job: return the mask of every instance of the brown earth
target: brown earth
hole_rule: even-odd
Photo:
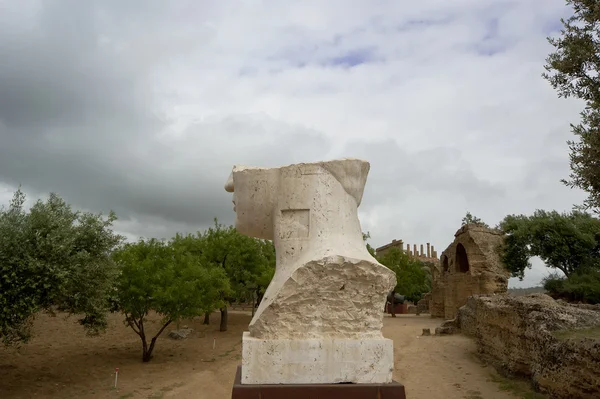
[[[188,339],[177,341],[167,338],[166,333],[158,340],[153,360],[148,363],[141,363],[141,343],[136,334],[123,324],[120,315],[111,315],[108,331],[99,337],[87,337],[75,320],[41,314],[35,321],[34,336],[30,343],[18,349],[0,348],[0,398],[46,398],[50,399],[67,398],[164,398],[223,399],[230,398],[234,373],[241,360],[241,334],[250,321],[250,313],[230,311],[228,332],[218,333],[218,314],[213,314],[210,326],[203,326],[201,319],[180,323],[196,330]],[[429,328],[433,331],[441,322],[426,315],[402,315],[396,318],[386,317],[384,321],[384,335],[394,340],[395,354],[394,379],[405,384],[408,399],[503,399],[516,397],[506,391],[496,382],[491,369],[482,365],[475,357],[476,347],[474,341],[463,336],[421,336],[422,328]],[[154,331],[158,329],[158,318],[154,317],[149,324]],[[114,389],[115,367],[119,368],[117,389]]]

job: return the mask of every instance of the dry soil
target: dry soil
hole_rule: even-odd
[[[241,334],[250,321],[250,313],[230,311],[228,332],[218,332],[218,314],[212,314],[210,326],[202,326],[202,319],[180,323],[196,330],[188,339],[175,341],[167,337],[168,328],[158,340],[153,359],[148,363],[141,362],[141,344],[138,336],[122,323],[122,318],[116,314],[111,316],[108,331],[99,337],[87,337],[74,318],[41,314],[35,320],[33,340],[18,349],[0,348],[0,399],[21,398],[121,398],[142,398],[223,399],[230,398],[234,373],[241,360]],[[500,385],[492,380],[493,371],[476,360],[474,342],[464,336],[421,336],[422,328],[430,328],[432,332],[440,323],[440,319],[432,319],[427,315],[402,315],[395,318],[385,316],[384,335],[394,340],[395,356],[394,378],[406,386],[407,397],[411,399],[493,399],[516,398],[510,393],[500,389]],[[152,317],[148,327],[154,332],[159,329],[159,317]],[[119,368],[117,388],[114,388],[115,370]]]

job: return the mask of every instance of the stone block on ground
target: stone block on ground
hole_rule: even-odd
[[[190,328],[182,328],[184,329],[175,330],[171,330],[168,335],[169,338],[177,340],[183,339],[187,338],[190,334],[194,332],[194,330]]]

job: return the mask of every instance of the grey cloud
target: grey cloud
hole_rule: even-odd
[[[461,153],[453,148],[442,147],[416,152],[410,152],[403,150],[393,139],[378,142],[362,143],[357,142],[349,143],[346,152],[371,161],[371,170],[368,182],[369,187],[365,193],[365,205],[377,204],[377,198],[400,198],[407,189],[413,189],[421,193],[427,193],[431,195],[439,195],[442,199],[444,193],[449,193],[461,195],[465,198],[465,202],[484,202],[493,199],[500,199],[507,194],[504,188],[490,183],[477,177],[471,170],[462,165]]]
[[[0,36],[0,181],[14,187],[20,185],[30,193],[57,192],[75,206],[96,211],[114,210],[121,219],[120,225],[135,235],[168,235],[185,228],[191,230],[210,224],[214,217],[232,220],[231,199],[222,187],[234,162],[270,166],[324,156],[330,147],[329,141],[317,132],[297,126],[291,126],[260,115],[238,115],[196,123],[177,138],[162,136],[169,124],[156,104],[151,79],[159,67],[160,53],[153,56],[154,64],[136,52],[116,51],[114,46],[101,47],[102,37],[118,36],[118,28],[110,24],[127,21],[130,25],[140,25],[140,31],[131,32],[121,41],[146,40],[140,33],[155,39],[163,33],[168,15],[160,21],[162,2],[145,3],[141,9],[124,6],[108,9],[105,2],[64,2],[32,12],[31,17],[37,30]],[[169,13],[184,11],[174,6]]]

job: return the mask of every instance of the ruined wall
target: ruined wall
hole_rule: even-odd
[[[462,226],[456,233],[454,241],[442,252],[437,270],[434,277],[430,307],[432,317],[443,317],[447,319],[454,319],[459,308],[465,304],[469,296],[477,294],[495,294],[507,292],[509,273],[500,261],[497,249],[503,239],[502,233],[496,230],[472,224]]]
[[[462,332],[476,339],[479,353],[484,360],[492,364],[501,371],[531,378],[537,390],[548,394],[553,398],[600,398],[600,305],[574,305],[554,300],[545,294],[533,294],[526,296],[497,295],[493,296],[474,296],[468,299],[466,305],[459,310],[457,320],[453,323],[459,326]]]
[[[431,294],[429,293],[424,295],[422,299],[417,302],[417,314],[425,313],[429,313],[430,311],[429,306],[431,299]]]

